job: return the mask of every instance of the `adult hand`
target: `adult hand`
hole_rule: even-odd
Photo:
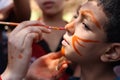
[[[55,52],[57,53],[54,52],[52,53],[50,53],[39,58],[34,62],[32,63],[28,71],[26,78],[28,80],[56,80],[60,78],[61,75],[62,77],[62,73],[63,74],[65,70],[68,66],[69,61],[64,61],[64,59],[61,63],[61,66],[59,70],[56,70],[57,65],[58,67],[59,61],[62,56],[60,52]]]
[[[35,42],[41,39],[42,37],[42,33],[45,32],[43,33],[48,33],[51,31],[47,29],[47,28],[39,26],[40,25],[42,24],[38,21],[26,21],[22,23],[21,23],[9,34],[8,41],[8,65],[6,70],[2,75],[3,80],[21,80],[21,78],[23,78],[25,76],[28,69],[28,67],[29,65],[32,52],[32,46],[33,42]]]

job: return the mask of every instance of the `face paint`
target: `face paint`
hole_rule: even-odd
[[[80,44],[79,40],[80,41],[88,43],[98,43],[100,41],[93,40],[89,40],[81,38],[79,38],[79,37],[74,35],[72,38],[72,45],[74,49],[76,52],[77,53],[81,56],[82,55],[76,47],[75,44],[76,43],[80,46],[85,48],[85,46],[81,44]]]
[[[62,45],[61,51],[60,51],[63,56],[65,55],[65,50],[63,46]]]
[[[94,16],[94,15],[91,11],[87,10],[83,10],[85,11],[81,11],[81,15],[90,17],[90,18],[95,25],[100,29],[101,29],[101,26],[100,26],[98,21],[97,20]]]

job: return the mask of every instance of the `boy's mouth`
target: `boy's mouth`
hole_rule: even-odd
[[[62,45],[65,46],[69,45],[68,41],[65,39],[62,41]]]

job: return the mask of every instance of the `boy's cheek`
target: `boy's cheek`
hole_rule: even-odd
[[[79,58],[83,56],[78,55],[73,48],[69,48],[71,49],[66,49],[65,53],[65,57],[69,60],[73,62],[78,62],[78,60],[81,59]]]

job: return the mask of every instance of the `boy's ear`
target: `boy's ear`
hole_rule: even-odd
[[[111,62],[120,60],[120,43],[114,43],[110,45],[112,46],[111,47],[105,51],[106,52],[102,55],[101,56],[101,60],[104,62]]]

